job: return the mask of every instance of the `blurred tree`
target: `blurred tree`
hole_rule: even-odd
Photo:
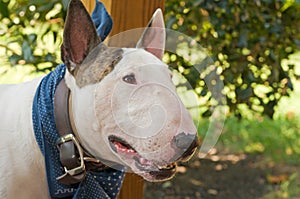
[[[58,48],[61,42],[63,24],[63,20],[65,16],[68,0],[55,0],[51,1],[45,0],[0,0],[0,47],[4,48],[9,62],[13,66],[16,64],[31,64],[35,66],[37,71],[46,71],[56,66],[59,61]]]
[[[275,107],[283,96],[288,96],[293,89],[291,78],[296,76],[293,64],[285,68],[282,64],[282,60],[286,59],[299,48],[300,42],[300,4],[294,0],[255,0],[251,1],[243,0],[193,0],[189,1],[177,0],[167,0],[165,14],[168,28],[184,33],[192,37],[204,47],[213,59],[216,67],[215,72],[220,74],[225,86],[224,90],[230,111],[240,117],[243,110],[246,106],[251,110],[273,117]],[[177,70],[181,67],[185,69],[182,73],[187,79],[200,97],[209,95],[209,90],[203,84],[201,80],[195,71],[191,70],[191,65],[184,59],[178,57],[170,61],[170,65]],[[209,106],[209,99],[207,105],[208,108],[204,115],[210,115]]]

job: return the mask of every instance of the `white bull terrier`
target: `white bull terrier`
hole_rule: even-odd
[[[157,10],[139,41],[136,48],[114,48],[105,46],[97,35],[95,27],[89,15],[80,0],[71,0],[64,30],[64,38],[61,50],[63,65],[45,77],[17,85],[0,85],[0,101],[2,116],[0,123],[0,199],[6,199],[61,198],[65,197],[84,198],[115,198],[120,188],[124,171],[123,166],[149,181],[160,181],[170,179],[176,173],[176,163],[190,158],[198,146],[196,129],[190,116],[177,95],[173,84],[168,66],[161,61],[164,51],[165,35],[164,24],[161,10]],[[89,184],[94,178],[98,180],[97,185],[102,192],[98,193],[89,191]],[[94,163],[95,168],[90,168],[89,163]],[[55,122],[55,128],[48,126]],[[108,188],[104,187],[104,183],[110,184]],[[41,96],[48,95],[47,101]],[[54,80],[54,76],[58,76],[58,80]],[[107,168],[106,164],[114,169]],[[108,192],[115,189],[112,194]],[[101,181],[105,178],[105,183]]]

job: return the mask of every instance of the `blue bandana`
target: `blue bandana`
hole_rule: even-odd
[[[96,30],[98,35],[101,39],[101,41],[104,41],[106,37],[107,37],[111,30],[113,25],[113,22],[110,16],[102,3],[97,0],[96,1],[96,5],[94,10],[91,16],[94,23],[96,27]]]
[[[54,95],[58,84],[64,77],[66,69],[65,65],[61,64],[53,71],[43,78],[36,92],[33,103],[32,112],[33,126],[36,140],[44,157],[49,191],[51,198],[60,198],[71,197],[74,199],[105,199],[116,198],[122,184],[125,172],[124,168],[120,166],[120,169],[116,170],[111,168],[100,171],[99,172],[87,171],[85,179],[80,183],[73,185],[64,185],[58,182],[56,178],[64,173],[64,169],[60,163],[59,154],[57,147],[56,142],[60,136],[57,131],[54,116]],[[96,1],[96,7],[93,13],[93,20],[96,25],[98,34],[103,41],[112,28],[112,21],[101,2]]]

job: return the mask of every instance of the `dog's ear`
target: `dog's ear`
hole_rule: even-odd
[[[61,56],[63,61],[66,65],[70,72],[72,73],[76,65],[81,64],[90,51],[100,43],[101,41],[96,31],[95,27],[91,18],[89,14],[80,0],[70,0],[69,6],[65,24],[63,39],[63,43],[61,47]]]
[[[157,58],[162,59],[164,52],[166,35],[165,26],[162,11],[161,9],[157,9],[153,15],[142,35],[138,42],[136,47],[139,48],[143,48],[157,57]]]

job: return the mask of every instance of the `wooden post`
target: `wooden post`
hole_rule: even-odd
[[[96,2],[93,0],[82,0],[83,3],[90,14],[92,13],[95,7]]]
[[[103,3],[113,19],[114,25],[110,36],[120,33],[127,30],[138,28],[142,28],[146,26],[151,18],[154,11],[158,8],[164,10],[164,6],[165,0],[99,0]],[[123,185],[118,199],[143,199],[144,180],[140,176],[131,173],[127,173],[125,177]],[[95,6],[95,0],[82,0],[86,7],[91,14]],[[124,47],[128,47],[132,45],[128,43],[128,46],[122,46]]]
[[[108,11],[111,15],[114,23],[112,31],[110,35],[112,38],[112,40],[109,40],[108,44],[112,46],[119,47],[134,47],[138,40],[142,32],[142,29],[124,33],[124,31],[131,30],[138,28],[145,28],[152,16],[156,9],[160,8],[164,11],[164,4],[165,0],[101,0],[104,4]],[[112,37],[118,34],[122,32],[122,37]]]
[[[114,26],[111,35],[114,35],[121,32],[131,29],[145,27],[151,18],[154,11],[158,8],[164,9],[164,0],[102,0],[102,1],[108,10],[112,17],[114,22]]]

